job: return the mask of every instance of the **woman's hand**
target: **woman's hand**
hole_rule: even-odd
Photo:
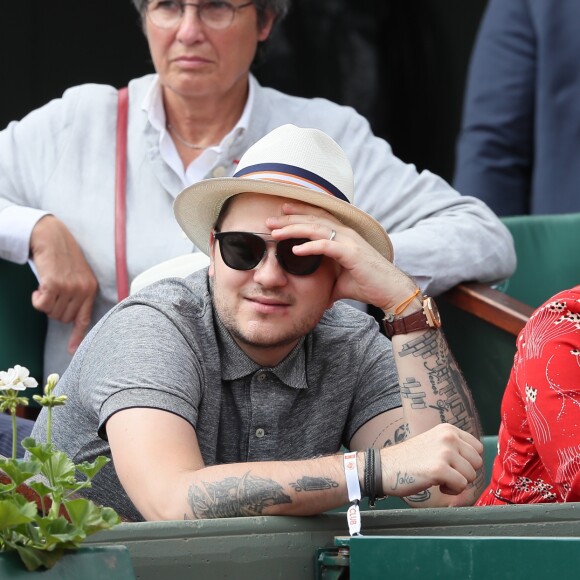
[[[38,310],[45,313],[51,318],[64,323],[75,322],[68,345],[68,349],[71,354],[75,352],[83,339],[91,321],[92,311],[98,285],[95,275],[85,259],[81,249],[67,227],[59,220],[50,214],[38,221],[32,232],[30,246],[31,257],[37,270],[40,281],[39,287],[32,295],[32,305]]]

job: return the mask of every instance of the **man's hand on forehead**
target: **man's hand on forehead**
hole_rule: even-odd
[[[297,238],[307,238],[313,241],[294,247],[293,252],[298,255],[323,255],[336,261],[341,267],[332,296],[333,301],[344,299],[351,299],[374,305],[383,309],[398,303],[416,289],[415,283],[383,256],[358,233],[321,208],[298,202],[288,202],[283,205],[284,215],[271,217],[266,220],[267,227],[272,230],[272,237],[276,239]]]

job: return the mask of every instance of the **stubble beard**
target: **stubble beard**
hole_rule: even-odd
[[[288,326],[285,332],[275,334],[259,328],[261,324],[260,320],[251,323],[248,329],[241,328],[236,316],[236,311],[229,307],[226,300],[221,300],[218,291],[217,295],[212,284],[212,293],[215,310],[223,324],[238,344],[261,349],[279,348],[292,345],[315,328],[324,313],[324,309],[318,313],[314,311],[306,313],[304,318]],[[267,324],[267,315],[263,315],[263,321]],[[250,327],[255,326],[255,331]]]
[[[260,329],[261,323],[259,320],[250,324],[248,328],[242,328],[238,322],[234,312],[227,308],[219,310],[219,315],[222,322],[226,328],[238,343],[254,348],[261,348],[265,349],[285,347],[294,344],[315,327],[320,317],[311,316],[309,319],[288,326],[286,330],[281,332],[270,332],[265,329]]]

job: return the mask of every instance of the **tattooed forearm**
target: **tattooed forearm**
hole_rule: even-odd
[[[297,492],[304,491],[318,491],[338,487],[339,483],[329,478],[305,476],[290,484]]]
[[[195,517],[201,519],[247,516],[261,515],[266,507],[292,502],[291,498],[283,492],[283,487],[273,480],[254,476],[247,473],[242,477],[229,477],[220,481],[210,482],[204,482],[200,485],[192,484],[189,489],[188,496],[188,502]]]
[[[437,399],[430,404],[426,404],[427,396],[425,390],[421,390],[419,380],[412,377],[407,379],[401,387],[402,397],[412,400],[412,409],[427,408],[435,409],[439,414],[441,423],[450,423],[461,429],[469,431],[476,416],[476,412],[469,396],[466,384],[441,332],[428,331],[419,337],[403,345],[399,354],[403,357],[408,356],[421,357],[425,368],[432,393]]]

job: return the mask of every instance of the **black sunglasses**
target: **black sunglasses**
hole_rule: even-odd
[[[229,267],[236,270],[249,270],[255,268],[263,259],[267,249],[266,243],[276,243],[274,240],[265,240],[261,236],[270,234],[260,234],[247,232],[232,231],[228,232],[217,232],[213,235],[219,242],[220,253],[225,264]],[[295,246],[311,241],[307,238],[293,238],[277,242],[276,253],[276,258],[283,269],[287,272],[294,275],[309,275],[316,271],[322,260],[322,255],[296,256],[292,250]]]

